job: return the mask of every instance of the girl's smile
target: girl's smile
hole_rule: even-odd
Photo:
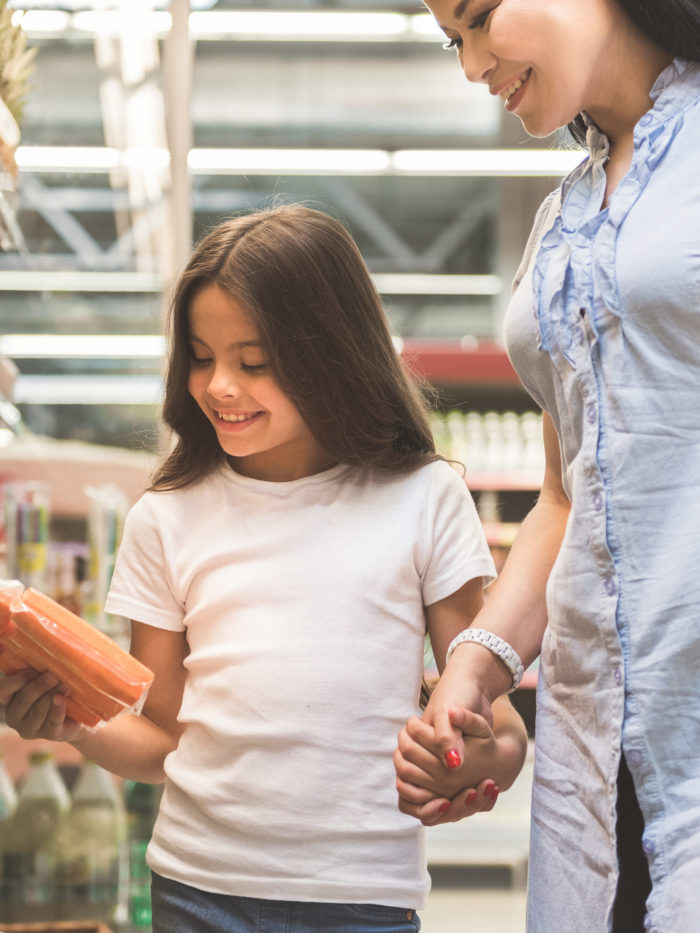
[[[264,416],[264,412],[259,411],[240,413],[214,410],[217,419],[222,422],[221,426],[223,430],[227,429],[232,431],[243,430],[255,421]]]

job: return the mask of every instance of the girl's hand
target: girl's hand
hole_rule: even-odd
[[[16,730],[22,738],[29,740],[39,738],[54,741],[72,741],[82,732],[82,725],[66,718],[65,711],[65,698],[60,692],[61,685],[58,679],[50,672],[40,673],[32,669],[26,669],[0,678],[0,706],[4,707],[6,724]]]
[[[407,796],[399,796],[399,810],[417,819],[425,826],[433,826],[449,822],[455,822],[479,812],[491,811],[498,799],[499,789],[491,779],[485,779],[474,788],[466,788],[450,800],[442,797],[432,797],[425,803],[411,803],[413,792],[421,790],[410,785],[406,785]]]

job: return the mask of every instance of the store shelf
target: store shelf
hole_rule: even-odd
[[[52,516],[86,517],[90,502],[84,491],[86,487],[113,483],[123,491],[130,503],[134,502],[145,489],[155,462],[153,455],[121,448],[95,445],[74,441],[61,441],[30,434],[17,436],[8,446],[0,448],[0,483],[16,481],[42,481],[48,483]]]
[[[406,338],[403,342],[402,353],[403,359],[411,369],[432,383],[469,385],[467,384],[520,386],[520,382],[503,347],[499,344],[488,342],[477,342],[473,345],[452,341],[424,341]]]
[[[488,472],[468,472],[466,476],[467,486],[473,491],[481,491],[488,490],[500,492],[519,491],[537,491],[541,489],[543,477],[540,472],[520,471]]]

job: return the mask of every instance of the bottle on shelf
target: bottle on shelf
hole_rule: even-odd
[[[0,749],[0,918],[6,912],[4,908],[7,902],[13,899],[14,892],[11,880],[12,872],[8,872],[5,865],[6,857],[5,847],[10,837],[9,831],[12,816],[17,806],[17,793],[13,782],[5,766],[3,753]]]
[[[38,751],[31,754],[29,772],[20,787],[16,806],[3,839],[4,856],[3,861],[6,890],[10,896],[2,903],[3,921],[52,921],[56,913],[56,897],[55,880],[58,852],[57,837],[64,819],[70,808],[70,797],[50,751]]]
[[[57,887],[60,897],[59,916],[63,919],[124,923],[127,918],[127,883],[126,816],[121,796],[111,775],[92,761],[85,760],[73,789],[71,808],[59,831],[57,839],[61,857],[57,867]]]
[[[129,918],[132,930],[148,933],[151,927],[151,910],[150,873],[146,863],[146,850],[151,837],[162,790],[161,786],[132,781],[124,781],[124,801],[126,805],[129,846]]]

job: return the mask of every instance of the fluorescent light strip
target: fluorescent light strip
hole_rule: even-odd
[[[409,15],[388,11],[337,11],[214,10],[190,12],[189,20],[190,37],[194,40],[312,41],[393,41],[397,40],[434,41],[443,35],[430,13]],[[12,19],[30,38],[48,37],[68,33],[90,37],[99,34],[121,34],[125,32],[162,37],[170,33],[171,15],[168,11],[145,10],[136,18],[127,16],[120,10],[83,10],[71,12],[49,9],[32,9],[26,11],[16,10]]]
[[[0,337],[0,353],[13,359],[31,358],[36,359],[76,359],[80,358],[101,359],[160,359],[165,351],[165,339],[160,335],[83,335],[47,334],[5,334]]]
[[[323,149],[192,149],[189,154],[188,165],[193,175],[230,174],[242,173],[247,174],[384,174],[390,170],[391,154],[382,150],[351,149],[347,150]]]
[[[145,273],[45,270],[0,270],[0,291],[23,292],[45,291],[51,292],[140,293],[159,293],[162,289],[162,281],[158,275]]]
[[[189,151],[188,164],[192,175],[235,174],[257,175],[276,174],[409,175],[540,176],[558,176],[566,174],[586,156],[581,150],[527,149],[419,150],[400,150],[393,152],[375,149],[293,149],[197,148]],[[170,163],[167,149],[129,149],[124,151],[97,147],[65,147],[19,146],[16,153],[17,164],[22,171],[50,173],[110,172],[119,169],[151,171],[162,169]]]
[[[458,295],[462,296],[471,295],[493,296],[502,293],[502,280],[496,275],[414,274],[395,273],[397,274],[374,274],[373,279],[378,291],[385,295]]]
[[[162,399],[162,380],[158,377],[135,376],[115,377],[87,376],[41,376],[19,375],[15,384],[12,401],[16,404],[65,405],[134,404],[159,405]]]
[[[487,150],[399,150],[391,154],[391,168],[395,173],[413,175],[441,175],[516,176],[549,175],[554,176],[566,174],[583,160],[586,154],[580,149],[565,150],[543,149],[491,149]]]

